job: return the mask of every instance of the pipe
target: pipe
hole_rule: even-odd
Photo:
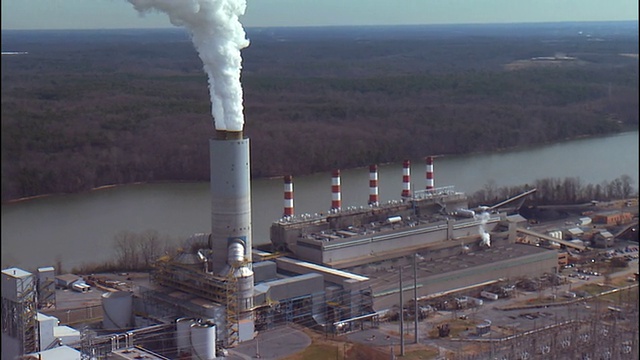
[[[239,241],[233,241],[229,244],[227,257],[228,261],[228,264],[233,267],[240,267],[245,260],[244,252],[245,253],[244,245]]]
[[[203,268],[205,273],[208,273],[208,260],[207,256],[204,255],[203,249],[199,249],[197,252],[197,255],[199,259],[203,264]]]
[[[292,176],[288,175],[284,177],[284,217],[293,217],[294,215],[293,189]]]
[[[341,209],[341,193],[340,174],[340,170],[335,169],[332,173],[332,187],[331,185],[332,193],[332,197],[331,210],[334,212],[339,212]]]
[[[377,165],[374,164],[369,166],[369,200],[368,204],[371,206],[379,206],[378,185],[378,172]]]
[[[404,160],[403,165],[403,187],[401,195],[402,198],[407,199],[411,197],[410,182],[410,161],[408,160]]]

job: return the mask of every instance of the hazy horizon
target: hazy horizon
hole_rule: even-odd
[[[327,0],[320,2],[309,0],[246,0],[246,12],[239,19],[245,28],[288,27],[367,26],[406,25],[444,25],[567,22],[638,21],[638,2],[630,0],[568,0],[564,1],[542,0],[535,2],[516,2],[505,0],[487,0],[480,2],[453,0],[444,2],[437,0],[405,0],[400,3],[388,0]],[[172,24],[164,13],[152,12],[141,16],[127,0],[56,0],[22,0],[18,1],[2,1],[2,30],[41,30],[171,28]]]
[[[246,26],[245,29],[285,29],[308,28],[376,28],[431,27],[463,27],[467,26],[474,27],[487,27],[498,26],[521,25],[544,25],[567,24],[604,24],[625,23],[639,25],[638,20],[600,20],[596,21],[566,21],[512,22],[480,23],[449,23],[427,24],[389,24],[367,25],[308,25],[272,26]],[[143,30],[169,30],[182,31],[186,29],[170,25],[165,27],[154,27],[142,28],[138,27],[124,28],[67,28],[45,29],[8,29],[4,28],[0,31],[120,31]]]

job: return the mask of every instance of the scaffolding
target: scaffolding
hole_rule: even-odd
[[[33,275],[24,271],[15,276],[16,272],[14,269],[13,275],[7,272],[3,272],[10,282],[4,282],[9,284],[3,284],[2,304],[2,334],[6,336],[17,339],[19,355],[27,354],[39,351],[38,340],[37,319],[36,283]],[[5,286],[11,286],[11,289],[5,295]]]
[[[157,284],[183,291],[220,304],[225,304],[227,296],[227,279],[207,273],[188,265],[185,265],[169,261],[158,263],[152,275],[152,280]]]
[[[55,308],[56,304],[55,281],[53,268],[42,268],[38,269],[37,286],[37,303],[38,309],[42,309]]]
[[[239,338],[239,329],[240,311],[239,300],[237,295],[238,287],[238,280],[235,276],[236,267],[233,267],[226,277],[217,276],[203,271],[198,267],[191,266],[169,261],[157,263],[156,268],[152,275],[152,280],[157,284],[185,292],[214,302],[218,304],[226,306],[225,315],[226,337],[226,346],[231,347],[237,345]]]
[[[227,340],[227,347],[233,347],[239,342],[239,310],[237,294],[237,289],[238,283],[233,271],[230,271],[227,277],[226,286],[226,318]]]

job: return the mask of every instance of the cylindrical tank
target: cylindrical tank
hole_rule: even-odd
[[[254,275],[252,270],[248,266],[244,266],[237,269],[234,275],[236,277],[238,285],[238,291],[237,295],[239,303],[239,309],[241,312],[245,312],[249,311],[249,313],[244,315],[251,315],[250,311],[253,307],[253,289]]]
[[[192,318],[181,318],[176,320],[176,344],[178,355],[191,352],[190,337],[191,329],[191,325],[195,324],[196,320]]]
[[[202,323],[195,323],[191,325],[191,338],[192,360],[206,360],[215,359],[216,355],[216,329],[215,324],[208,322]]]
[[[107,292],[102,295],[103,321],[103,328],[111,330],[123,330],[133,328],[133,313],[132,309],[133,305],[133,300],[132,293],[127,291],[119,291],[117,292]]]
[[[393,216],[388,218],[387,217],[386,223],[391,224],[397,223],[403,220],[401,216]]]

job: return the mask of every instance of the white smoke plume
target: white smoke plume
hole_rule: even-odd
[[[167,14],[173,26],[182,26],[190,31],[192,41],[203,63],[203,67],[208,76],[209,88],[213,116],[216,130],[242,131],[244,123],[243,108],[243,93],[240,81],[241,64],[242,60],[240,50],[250,45],[238,16],[244,15],[246,7],[246,0],[128,0],[141,15],[153,11],[159,11]]]
[[[492,246],[491,245],[490,240],[490,234],[487,232],[485,227],[487,223],[490,218],[490,214],[485,211],[481,213],[478,216],[481,222],[479,228],[479,232],[481,236],[481,245],[488,247]]]

